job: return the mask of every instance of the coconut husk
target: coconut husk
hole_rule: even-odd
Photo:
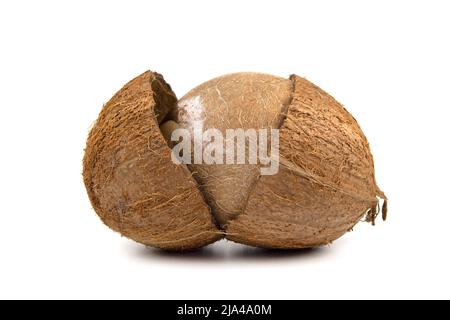
[[[366,216],[373,222],[378,212],[377,206],[379,197],[386,199],[385,195],[378,188],[375,181],[373,160],[367,140],[357,122],[346,109],[331,96],[315,85],[305,79],[294,75],[290,78],[294,85],[293,98],[285,120],[280,129],[280,172],[273,176],[262,176],[255,187],[244,212],[236,219],[229,222],[227,229],[227,239],[255,246],[277,248],[301,248],[325,245],[340,237]],[[385,219],[387,212],[387,203],[385,199],[383,214]]]
[[[159,124],[176,103],[176,96],[160,74],[147,72],[130,82],[115,95],[103,108],[88,137],[83,164],[83,177],[90,200],[96,212],[105,224],[122,235],[145,245],[166,249],[186,250],[201,247],[223,237],[222,232],[216,228],[208,207],[205,203],[194,179],[185,165],[175,165],[171,160],[171,152],[159,129]]]

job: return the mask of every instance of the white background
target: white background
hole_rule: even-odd
[[[0,142],[0,298],[235,298],[269,299],[332,298],[449,298],[450,275],[449,236],[450,221],[449,188],[450,42],[449,1],[243,1],[75,1],[0,1]],[[363,223],[331,246],[314,251],[280,253],[248,248],[223,241],[200,252],[182,255],[168,254],[145,248],[119,236],[104,226],[92,210],[82,182],[81,163],[87,133],[103,104],[128,81],[148,69],[162,73],[180,98],[190,89],[215,76],[238,71],[258,71],[284,76],[294,73],[307,77],[340,100],[358,120],[370,141],[375,160],[378,182],[390,198],[390,220],[375,227]]]

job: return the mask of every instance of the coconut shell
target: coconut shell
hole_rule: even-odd
[[[238,73],[227,75],[210,80],[190,91],[177,103],[177,108],[173,110],[172,116],[181,127],[192,130],[196,125],[201,124],[203,131],[210,129],[218,129],[225,138],[227,129],[266,129],[279,128],[284,119],[286,110],[291,100],[292,83],[287,79],[259,73]],[[219,165],[193,164],[188,166],[193,173],[217,221],[225,230],[227,222],[237,217],[245,208],[251,191],[260,174],[259,165],[245,164],[237,164]]]
[[[146,245],[166,249],[184,250],[198,248],[213,242],[223,237],[222,232],[216,228],[208,207],[205,203],[194,179],[185,165],[175,165],[171,160],[171,152],[159,129],[159,124],[174,106],[177,99],[170,87],[158,73],[146,72],[130,82],[115,95],[103,108],[88,137],[83,164],[83,177],[90,200],[96,212],[105,224],[124,236]]]
[[[373,160],[367,140],[356,121],[347,110],[332,97],[321,89],[305,79],[294,75],[290,78],[294,85],[293,97],[285,120],[280,129],[280,170],[277,175],[261,177],[251,195],[244,213],[228,223],[227,238],[234,241],[255,246],[275,248],[297,248],[314,247],[327,244],[340,237],[348,231],[366,215],[376,211],[379,197],[386,198],[375,183]]]

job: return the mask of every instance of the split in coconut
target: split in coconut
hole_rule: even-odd
[[[94,209],[106,224],[123,235],[146,245],[171,250],[187,250],[204,246],[224,237],[237,242],[265,248],[300,248],[313,247],[327,244],[343,235],[365,216],[373,223],[379,211],[378,197],[384,199],[382,212],[385,219],[387,211],[386,197],[376,185],[373,160],[367,140],[354,118],[334,99],[312,83],[295,75],[287,79],[256,73],[241,73],[228,75],[211,80],[194,89],[179,101],[161,75],[151,72],[147,72],[129,83],[106,104],[89,136],[85,155],[83,177]],[[200,123],[203,130],[214,130],[226,138],[229,129],[279,130],[279,172],[274,175],[261,175],[261,163],[235,164],[210,164],[192,161],[188,165],[173,163],[171,148],[177,145],[171,138],[173,132],[181,128],[192,132]],[[195,158],[193,150],[183,156]]]

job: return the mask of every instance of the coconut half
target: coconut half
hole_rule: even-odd
[[[115,95],[103,108],[88,137],[83,164],[83,176],[90,200],[95,210],[105,224],[122,235],[145,245],[165,249],[186,250],[205,246],[223,237],[223,233],[215,225],[209,209],[192,175],[185,165],[175,165],[171,160],[171,150],[160,132],[159,123],[176,104],[177,98],[161,75],[151,72],[146,72],[130,82]]]

